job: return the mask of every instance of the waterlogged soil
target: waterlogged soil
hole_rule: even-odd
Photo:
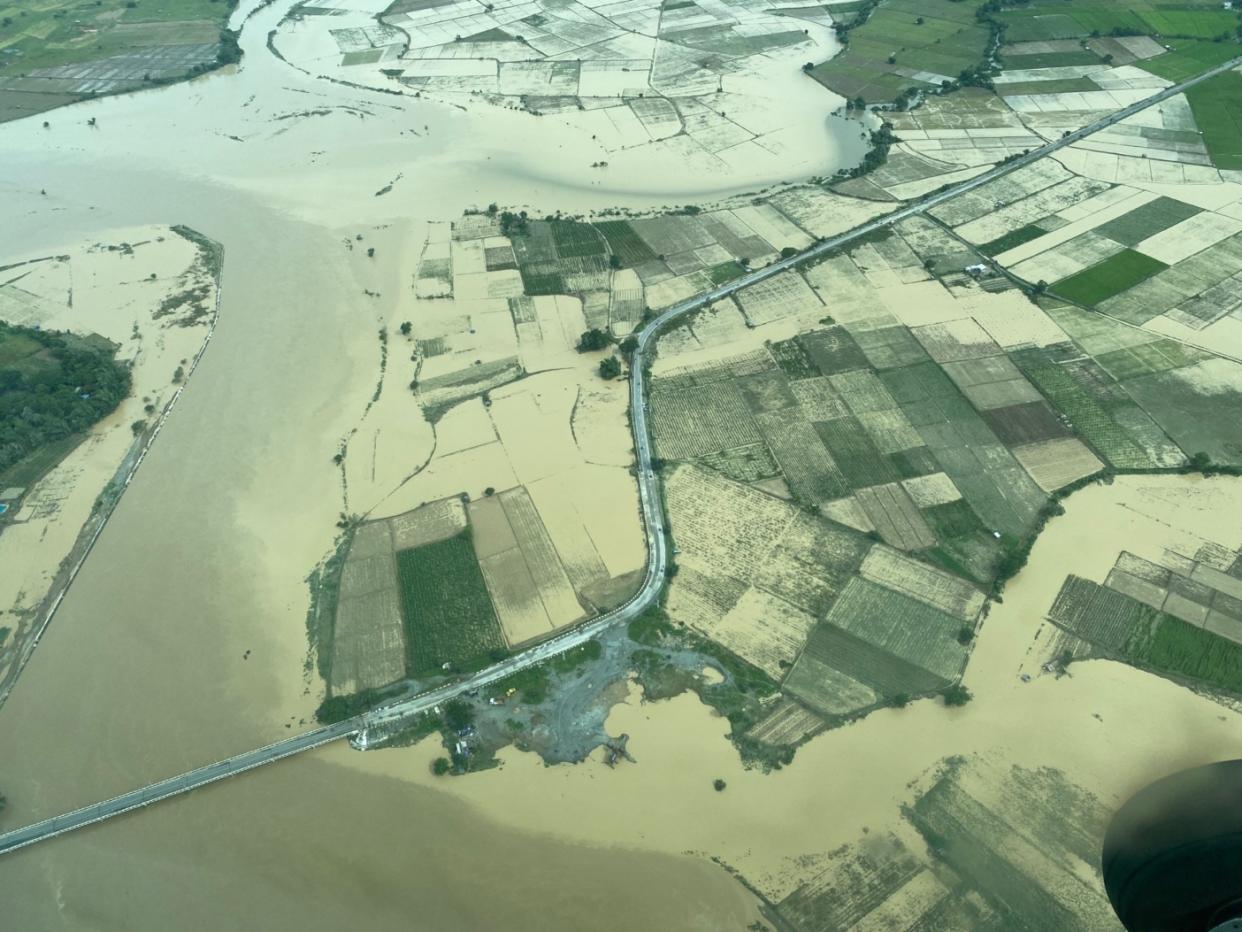
[[[1046,612],[1068,572],[1102,580],[1122,548],[1155,560],[1168,548],[1191,553],[1210,541],[1235,549],[1242,541],[1235,519],[1242,504],[1242,481],[1172,477],[1128,477],[1076,493],[1036,544],[1027,567],[1012,581],[984,624],[964,681],[975,697],[964,708],[950,709],[931,699],[871,714],[864,720],[819,736],[800,748],[792,765],[770,773],[745,767],[727,738],[729,724],[689,693],[661,702],[647,702],[637,687],[608,716],[604,728],[609,735],[627,734],[636,763],[607,768],[598,750],[584,764],[548,766],[535,754],[509,748],[499,751],[500,768],[457,778],[435,778],[429,771],[430,759],[442,753],[433,740],[406,750],[376,753],[384,770],[449,793],[500,823],[579,842],[606,837],[665,852],[700,851],[723,859],[774,902],[789,894],[828,853],[878,831],[906,832],[900,808],[915,801],[916,783],[954,755],[975,755],[995,767],[1053,768],[1111,810],[1148,782],[1178,769],[1242,754],[1242,717],[1227,705],[1124,665],[1102,660],[1074,663],[1066,676],[1040,672],[1044,658],[1034,645]],[[352,766],[358,758],[330,748],[325,754]],[[726,781],[723,793],[712,789],[716,778]]]
[[[264,39],[292,4],[244,1],[232,25],[247,17],[241,67],[166,89],[87,102],[0,127],[4,164],[0,255],[43,255],[123,227],[185,224],[221,243],[225,251],[219,322],[212,343],[0,714],[0,790],[8,799],[0,830],[28,823],[275,740],[306,726],[322,695],[306,666],[307,574],[331,549],[340,513],[369,509],[377,500],[361,485],[348,505],[333,456],[361,421],[378,379],[377,330],[409,319],[410,285],[429,221],[446,222],[493,201],[543,212],[626,207],[641,210],[721,198],[784,180],[787,157],[762,153],[718,173],[653,172],[639,164],[599,185],[589,138],[563,122],[489,108],[473,112],[327,83],[290,68],[267,53]],[[358,755],[343,744],[196,793],[189,797],[6,857],[0,881],[6,924],[19,929],[167,929],[171,914],[182,928],[550,928],[741,928],[756,917],[754,899],[720,868],[682,853],[655,855],[627,834],[572,843],[502,826],[442,791],[384,771],[411,759],[406,752]],[[826,131],[808,136],[829,174],[841,149]],[[359,235],[376,256],[345,247]],[[427,451],[408,451],[411,469]]]
[[[468,112],[318,81],[270,57],[263,40],[292,4],[279,0],[247,21],[241,69],[158,91],[93,101],[0,127],[5,163],[0,255],[39,255],[107,229],[183,222],[225,245],[220,322],[208,351],[0,715],[0,790],[9,800],[0,829],[28,823],[280,738],[305,725],[321,696],[305,670],[306,575],[330,550],[345,497],[333,459],[377,388],[377,329],[399,321],[427,224],[494,201],[552,212],[704,202],[783,180],[785,157],[761,155],[719,174],[633,169],[588,181],[591,146],[571,125],[491,108]],[[629,734],[634,762],[606,768],[597,748],[580,765],[552,764],[512,747],[499,752],[500,767],[454,779],[433,777],[429,762],[444,752],[435,738],[407,748],[360,755],[343,742],[4,858],[0,881],[6,924],[18,929],[140,929],[193,928],[400,929],[739,929],[758,918],[757,900],[707,856],[721,857],[774,900],[798,883],[803,862],[897,819],[913,780],[949,754],[977,751],[1032,766],[1053,766],[1112,805],[1163,772],[1240,753],[1236,713],[1168,682],[1104,660],[1074,665],[1068,678],[1017,676],[1044,612],[1068,571],[1101,579],[1122,547],[1147,555],[1194,534],[1237,547],[1238,482],[1142,478],[1080,493],[1049,529],[983,629],[965,681],[977,698],[957,711],[928,699],[821,736],[802,748],[793,766],[772,774],[745,768],[726,736],[729,726],[691,694],[649,703],[634,689],[603,718],[603,734]],[[586,734],[599,713],[588,687],[572,712]],[[826,133],[817,138],[828,174],[838,149]],[[342,246],[363,232],[374,262]],[[561,178],[562,164],[585,166]],[[233,24],[258,5],[245,2]]]
[[[613,628],[596,639],[600,646],[599,656],[566,670],[546,663],[547,680],[542,697],[531,702],[523,690],[504,681],[461,698],[473,711],[473,724],[466,736],[442,729],[442,753],[464,749],[456,775],[466,776],[499,763],[498,753],[507,748],[533,752],[548,765],[581,763],[601,749],[601,760],[618,754],[626,745],[626,734],[609,728],[609,719],[615,706],[627,702],[636,689],[634,652],[651,649],[632,641],[624,628]],[[655,650],[664,665],[657,682],[647,678],[643,696],[668,698],[703,686],[729,683],[732,677],[715,662],[692,649],[681,647],[661,647]],[[430,719],[422,718],[386,736],[372,733],[367,737],[374,746],[382,750],[411,743],[409,739],[436,725],[434,713]]]

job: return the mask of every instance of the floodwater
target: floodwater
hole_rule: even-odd
[[[1073,664],[1067,677],[1040,673],[1043,657],[1032,649],[1038,630],[1066,575],[1074,573],[1102,581],[1122,549],[1158,561],[1167,547],[1192,557],[1203,542],[1242,546],[1242,480],[1181,477],[1129,477],[1081,491],[1067,501],[1067,514],[1050,522],[1024,571],[1012,582],[985,622],[964,679],[975,698],[961,709],[947,709],[936,699],[875,713],[858,723],[821,735],[800,749],[791,767],[768,775],[744,769],[726,738],[728,724],[689,694],[663,703],[641,704],[637,695],[615,708],[606,726],[612,735],[627,731],[636,763],[610,771],[597,764],[543,766],[534,755],[506,750],[504,767],[465,779],[442,781],[428,775],[428,763],[439,751],[429,742],[405,751],[384,752],[382,765],[421,783],[438,786],[498,820],[533,831],[552,831],[568,842],[627,835],[653,850],[673,853],[689,849],[721,857],[773,900],[788,892],[816,859],[868,832],[898,831],[901,804],[912,801],[912,783],[948,756],[978,754],[1001,764],[1057,768],[1111,808],[1149,782],[1181,768],[1242,755],[1242,716],[1173,683],[1117,663],[1096,661]],[[359,756],[331,748],[323,755],[351,766]],[[712,791],[715,778],[727,781],[724,793]],[[611,806],[601,809],[597,802],[606,791]]]
[[[241,71],[129,97],[103,99],[0,127],[0,256],[45,254],[136,225],[186,223],[225,244],[226,256],[220,316],[213,343],[0,714],[0,790],[9,800],[0,828],[23,824],[281,737],[305,725],[320,695],[305,673],[306,574],[330,549],[343,494],[331,457],[364,410],[377,376],[376,326],[399,313],[428,223],[492,201],[550,211],[706,201],[781,181],[784,171],[777,158],[714,175],[642,171],[590,175],[582,139],[567,125],[498,109],[461,110],[315,81],[268,56],[263,39],[291,3],[281,0],[247,22]],[[654,853],[628,832],[567,841],[499,822],[443,791],[388,774],[395,764],[359,755],[344,768],[331,752],[305,756],[125,819],[6,857],[0,867],[4,927],[13,929],[426,928],[741,928],[755,917],[755,899],[720,868],[680,852]],[[820,144],[824,172],[855,142],[835,143],[825,128]],[[372,262],[343,246],[361,232],[378,253]]]
[[[492,201],[571,211],[711,199],[781,181],[781,165],[756,163],[723,176],[614,171],[607,182],[557,164],[584,144],[567,126],[502,110],[461,111],[315,81],[269,58],[262,41],[289,3],[277,2],[248,22],[242,71],[140,95],[88,103],[0,129],[0,255],[33,254],[137,224],[187,223],[224,243],[226,254],[220,321],[208,352],[0,715],[0,789],[10,800],[0,826],[20,825],[284,736],[308,719],[319,692],[303,675],[307,571],[329,550],[342,499],[331,457],[363,411],[377,378],[376,323],[393,319],[405,297],[426,224]],[[1068,680],[1019,684],[1015,667],[1040,612],[1082,547],[1132,546],[1133,528],[1085,542],[1123,483],[1053,525],[1034,563],[986,625],[967,680],[978,699],[952,714],[928,701],[825,736],[801,751],[793,769],[767,777],[742,771],[718,721],[692,699],[619,707],[609,727],[631,732],[637,767],[546,768],[513,753],[503,769],[464,780],[433,782],[425,768],[433,747],[363,755],[333,746],[0,860],[6,929],[609,929],[740,929],[756,917],[756,899],[700,854],[718,854],[776,893],[788,882],[790,857],[827,850],[891,816],[909,780],[945,754],[972,747],[1010,748],[1019,760],[1042,759],[1114,790],[1133,777],[1236,752],[1237,718],[1203,699],[1113,664],[1086,664]],[[276,117],[341,104],[359,105],[376,116]],[[1195,519],[1238,513],[1237,484],[1218,483],[1231,497]],[[1186,509],[1170,506],[1144,526],[1153,540]],[[378,253],[371,263],[342,244],[360,232]],[[833,168],[832,140],[824,133],[825,171]],[[512,148],[537,135],[538,149]],[[388,195],[374,194],[403,173]]]

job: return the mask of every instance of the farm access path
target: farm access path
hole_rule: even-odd
[[[668,564],[668,546],[657,480],[652,467],[652,440],[647,425],[646,356],[661,331],[674,321],[739,291],[908,218],[1023,167],[1241,64],[1242,58],[1235,58],[1117,111],[1104,118],[958,184],[933,193],[905,207],[817,243],[803,251],[672,306],[648,322],[638,334],[630,365],[630,412],[637,464],[637,479],[648,553],[644,583],[632,598],[617,609],[531,647],[467,677],[410,697],[403,697],[355,717],[328,725],[28,826],[0,835],[0,854],[22,848],[198,788],[208,784],[349,736],[355,748],[366,749],[370,728],[390,728],[400,721],[426,712],[447,701],[535,665],[582,644],[610,628],[630,622],[647,610],[657,599],[663,586]]]

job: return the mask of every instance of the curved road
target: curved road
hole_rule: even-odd
[[[629,601],[610,612],[519,653],[466,678],[411,697],[402,698],[357,717],[311,731],[62,815],[0,835],[0,854],[30,845],[351,735],[357,746],[366,748],[368,729],[420,714],[452,698],[539,663],[583,643],[608,628],[632,621],[655,602],[663,586],[669,556],[657,481],[652,468],[651,435],[647,427],[645,368],[647,355],[659,333],[672,322],[736,292],[912,216],[1016,170],[1242,63],[1239,57],[1117,111],[1107,117],[976,176],[843,233],[820,241],[811,247],[669,308],[653,319],[638,333],[630,371],[630,405],[642,518],[647,538],[648,558],[643,585]]]

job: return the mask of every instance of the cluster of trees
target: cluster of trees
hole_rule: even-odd
[[[509,211],[500,212],[500,231],[502,235],[510,237],[528,234],[528,216],[526,210],[516,214]]]
[[[873,130],[870,135],[871,147],[859,165],[851,169],[842,169],[837,172],[833,180],[840,180],[860,177],[877,169],[886,163],[890,148],[899,140],[892,130],[892,126],[887,122],[883,122],[878,130]]]
[[[351,718],[369,710],[394,693],[392,690],[380,689],[365,689],[353,694],[330,696],[324,700],[316,710],[316,719],[322,724],[331,724]]]
[[[592,328],[582,333],[576,347],[578,352],[583,353],[597,351],[608,348],[613,343],[613,338],[608,331],[598,328]]]
[[[0,359],[10,359],[3,351],[6,343],[29,340],[39,344],[41,349],[0,364],[0,469],[6,468],[44,446],[64,439],[87,428],[113,411],[131,390],[131,375],[128,367],[115,361],[114,352],[91,348],[81,340],[67,339],[65,334],[13,326],[0,321]]]
[[[581,335],[576,347],[579,353],[583,353],[604,350],[612,346],[615,341],[613,336],[606,329],[592,328]],[[602,378],[610,380],[619,377],[622,371],[621,360],[614,356],[609,356],[599,361],[599,371]],[[637,338],[629,336],[619,344],[622,355],[628,360],[637,347]]]

